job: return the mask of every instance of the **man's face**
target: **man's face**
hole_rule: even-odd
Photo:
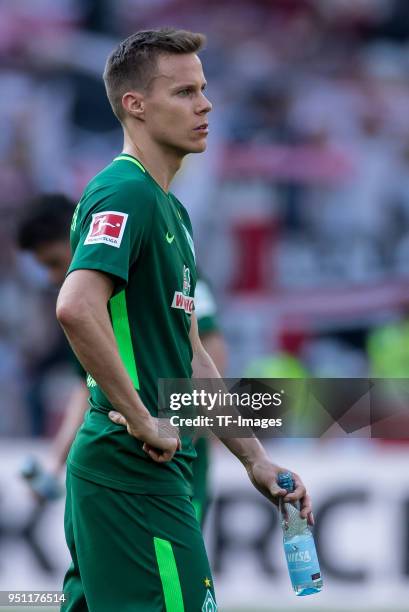
[[[205,150],[208,131],[207,124],[207,116],[213,107],[204,94],[206,83],[203,72],[201,61],[196,54],[170,55],[160,55],[158,60],[157,71],[144,98],[146,128],[154,140],[160,144],[183,155],[190,153],[199,153]]]
[[[65,278],[66,273],[71,261],[71,255],[70,244],[68,240],[56,240],[56,241],[45,243],[36,248],[33,252],[33,254],[38,263],[46,268],[50,282],[58,286],[62,284]]]

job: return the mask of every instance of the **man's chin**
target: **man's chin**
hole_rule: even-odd
[[[206,139],[202,139],[201,141],[191,142],[183,146],[177,146],[173,148],[177,151],[180,156],[183,157],[189,154],[200,153],[204,152],[207,147],[207,143]]]
[[[191,148],[189,152],[190,153],[201,153],[205,151],[207,147],[207,141],[208,140],[204,139],[202,141],[192,144]]]

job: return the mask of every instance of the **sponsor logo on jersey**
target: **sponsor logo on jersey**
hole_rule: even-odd
[[[179,291],[175,291],[171,307],[184,310],[187,314],[191,314],[194,310],[194,298],[189,296],[190,291],[191,287],[191,282],[190,269],[184,265],[183,268],[183,279],[182,292]]]
[[[172,244],[173,241],[175,237],[173,236],[175,235],[169,234],[171,233],[167,232],[165,237],[168,243],[171,244]]]
[[[83,245],[89,245],[101,243],[119,248],[120,247],[128,216],[128,214],[115,211],[108,211],[104,212],[98,213],[92,215],[92,219],[89,231],[85,241]]]
[[[173,308],[180,309],[184,310],[187,314],[191,314],[194,310],[194,298],[185,295],[181,292],[176,291],[174,294],[173,300],[171,305]]]

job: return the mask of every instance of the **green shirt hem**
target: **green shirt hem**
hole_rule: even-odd
[[[72,474],[81,478],[112,489],[116,489],[128,493],[162,496],[178,496],[182,495],[192,497],[193,493],[192,487],[185,482],[181,481],[166,482],[154,481],[141,483],[129,482],[111,478],[101,473],[80,466],[71,460],[68,460],[68,467]]]
[[[75,271],[83,269],[88,270],[96,270],[96,271],[113,275],[119,278],[125,286],[128,282],[128,277],[126,273],[121,269],[117,266],[112,265],[101,261],[89,260],[84,260],[71,264],[67,272],[66,276]]]

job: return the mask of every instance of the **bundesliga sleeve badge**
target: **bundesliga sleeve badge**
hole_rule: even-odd
[[[121,243],[128,217],[128,214],[115,211],[107,211],[99,213],[93,214],[89,231],[83,245],[90,245],[102,243],[119,248]]]

